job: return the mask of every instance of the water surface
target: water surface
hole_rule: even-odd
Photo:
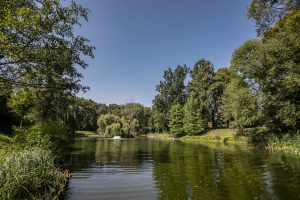
[[[96,200],[107,199],[138,200],[167,199],[171,200],[200,199],[210,200],[221,199],[234,199],[238,200],[245,199],[285,199],[289,200],[300,199],[300,159],[283,154],[277,154],[241,146],[217,144],[191,144],[178,141],[162,141],[146,139],[126,139],[118,140],[95,138],[84,138],[76,140],[74,145],[75,149],[67,157],[72,175],[69,186],[68,199],[73,200]]]

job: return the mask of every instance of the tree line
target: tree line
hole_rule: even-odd
[[[190,70],[186,65],[178,66],[174,69],[169,68],[164,71],[163,79],[156,87],[157,94],[153,101],[153,110],[149,122],[149,128],[154,131],[159,132],[167,131],[178,137],[185,135],[198,135],[210,128],[227,127],[233,127],[238,129],[241,134],[245,127],[266,126],[274,133],[281,135],[288,133],[292,134],[299,130],[300,126],[300,47],[300,19],[299,0],[253,0],[248,10],[248,17],[256,21],[257,31],[259,38],[247,41],[233,52],[231,66],[222,68],[215,71],[212,63],[204,59],[199,60]]]
[[[295,132],[299,130],[300,118],[299,104],[300,98],[299,34],[300,26],[299,0],[253,0],[248,10],[248,17],[256,21],[258,38],[247,41],[233,52],[231,66],[215,70],[212,62],[202,59],[197,62],[190,68],[185,65],[165,70],[162,81],[156,86],[157,94],[153,101],[152,110],[137,103],[131,103],[123,105],[112,104],[107,105],[76,97],[78,91],[85,91],[89,88],[80,83],[83,76],[78,69],[86,69],[87,65],[82,56],[93,57],[94,47],[89,44],[89,40],[73,32],[74,26],[81,26],[81,19],[87,20],[89,11],[77,3],[72,1],[69,6],[63,6],[57,1],[38,1],[34,0],[26,1],[13,0],[0,2],[0,7],[4,8],[0,15],[0,132],[12,134],[12,127],[21,127],[51,121],[58,121],[68,127],[70,134],[74,134],[75,130],[97,130],[106,135],[111,135],[121,134],[127,137],[132,137],[138,133],[170,131],[175,136],[200,134],[209,128],[228,127],[237,127],[241,133],[245,127],[258,126],[266,126],[271,130],[279,134]]]

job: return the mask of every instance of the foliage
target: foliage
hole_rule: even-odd
[[[286,134],[281,138],[277,137],[279,136],[272,135],[268,137],[268,141],[266,145],[266,148],[270,150],[277,150],[291,153],[296,154],[300,154],[300,136],[299,132],[294,135]]]
[[[63,149],[68,144],[71,142],[72,136],[70,132],[66,126],[61,122],[55,121],[46,121],[48,122],[39,123],[29,127],[17,129],[15,131],[15,140],[17,144],[19,144],[27,146],[40,146],[44,147],[45,146],[54,151]]]
[[[168,127],[168,119],[166,119],[167,115],[166,113],[162,113],[157,110],[154,110],[153,108],[152,113],[149,119],[148,126],[151,131],[159,132],[160,133],[165,131]]]
[[[294,131],[300,128],[300,106],[299,108],[300,92],[300,66],[299,53],[300,37],[298,33],[300,29],[300,10],[288,15],[281,20],[270,30],[266,34],[262,40],[253,40],[245,42],[241,47],[234,52],[233,57],[232,64],[245,79],[246,80],[252,83],[252,88],[260,93],[262,112],[267,126],[277,132],[285,132]]]
[[[123,137],[133,137],[146,132],[150,129],[148,128],[150,115],[151,110],[138,103],[128,103],[123,105],[111,104],[108,107],[107,111],[110,111],[114,113],[101,114],[97,121],[98,129],[98,133],[103,134],[107,137],[112,137],[116,135],[119,135]],[[120,115],[114,115],[118,113]]]
[[[183,128],[183,114],[182,105],[178,104],[175,104],[174,106],[173,104],[170,110],[169,117],[169,125],[171,134],[175,137],[180,137],[184,135]]]
[[[265,32],[266,32],[277,22],[285,16],[290,13],[299,8],[300,4],[299,0],[252,0],[252,2],[248,10],[248,17],[254,20],[255,20],[257,28],[257,33],[259,36],[263,36]]]
[[[113,123],[108,125],[107,125],[105,129],[105,136],[107,137],[120,136],[121,134],[121,124],[119,123]]]
[[[25,89],[19,91],[19,92],[12,95],[7,103],[8,107],[14,112],[21,116],[26,121],[28,121],[32,123],[38,121],[39,111],[35,105],[35,102],[39,101],[38,100],[38,98],[35,93],[36,89],[31,88],[27,88]]]
[[[109,104],[107,108],[107,112],[105,113],[109,113],[117,116],[120,116],[122,111],[121,112],[122,108],[121,107],[123,106],[116,104]]]
[[[97,115],[98,104],[95,102],[89,99],[89,100],[83,98],[79,98],[77,97],[75,98],[74,99],[74,103],[71,104],[75,114],[74,119],[75,117],[76,129],[79,130],[84,130],[95,131],[97,128],[97,121],[98,113]]]
[[[169,129],[168,124],[168,114],[170,109],[172,105],[177,104],[183,105],[185,101],[186,97],[186,87],[184,82],[188,73],[188,69],[185,65],[180,67],[179,65],[173,70],[170,68],[164,71],[163,81],[160,81],[159,85],[156,86],[156,91],[159,93],[155,97],[153,101],[153,106],[154,114],[160,119],[156,121],[156,128],[159,128],[159,130],[164,131]]]
[[[228,68],[224,68],[226,67],[222,68],[219,68],[215,73],[213,78],[214,80],[213,86],[212,84],[211,88],[212,92],[215,106],[214,115],[214,119],[215,123],[213,127],[228,127],[228,124],[222,118],[221,100],[225,89],[226,87],[232,79],[237,77],[238,76],[234,71],[232,67]]]
[[[118,121],[118,120],[117,116],[116,116],[112,114],[103,114],[105,115],[101,115],[98,119],[97,122],[98,128],[99,126],[98,132],[101,133],[105,132],[106,128],[106,126],[108,126]]]
[[[7,152],[1,157],[0,162],[0,198],[9,200],[22,199],[57,199],[61,195],[63,191],[68,177],[67,173],[61,173],[54,163],[54,158],[50,152],[47,148],[39,147],[28,147],[30,148],[22,149],[17,148],[11,150]]]
[[[194,66],[190,73],[191,79],[191,80],[188,85],[189,94],[193,92],[195,96],[198,100],[198,109],[202,115],[202,118],[207,118],[204,120],[208,121],[212,121],[212,126],[215,126],[215,115],[217,111],[216,98],[216,89],[214,83],[215,83],[214,76],[215,75],[214,71],[213,64],[209,61],[202,59],[197,62]]]
[[[12,89],[6,100],[13,111],[24,117],[21,121],[20,126],[24,120],[30,123],[42,122],[48,120],[63,120],[71,129],[75,130],[73,112],[70,106],[72,102],[72,96],[81,90],[85,91],[87,87],[81,85],[80,82],[82,75],[78,70],[80,68],[86,68],[87,64],[82,57],[85,56],[93,57],[93,47],[88,45],[89,40],[74,33],[74,27],[79,26],[82,18],[87,20],[88,11],[74,1],[64,5],[59,1],[54,0],[44,1],[30,0],[32,1],[19,0],[1,1],[0,6],[3,12],[0,13],[0,82],[9,85]]]
[[[245,126],[253,125],[257,119],[258,111],[257,100],[255,96],[252,92],[242,80],[238,78],[236,78],[229,83],[225,89],[224,94],[222,98],[222,103],[221,107],[222,111],[222,115],[224,119],[230,121],[232,126],[238,128],[241,134],[243,131]]]
[[[1,1],[0,7],[3,9],[0,15],[0,50],[1,54],[0,61],[1,66],[0,70],[1,80],[7,80],[14,84],[26,86],[37,86],[62,88],[78,90],[82,88],[78,82],[82,75],[77,71],[76,67],[80,67],[85,68],[87,65],[80,55],[93,56],[92,49],[94,48],[87,45],[87,39],[74,33],[74,26],[79,25],[82,18],[87,20],[88,11],[73,0],[69,6],[63,6],[60,1],[52,0],[42,2],[37,0],[27,1],[12,0],[10,1]]]
[[[126,121],[130,124],[132,132],[133,132],[136,134],[138,133],[136,132],[145,133],[147,130],[148,124],[148,120],[150,116],[150,109],[145,107],[142,105],[138,103],[129,103],[122,105],[121,114],[124,118],[123,122],[124,121]]]
[[[188,98],[183,108],[184,117],[183,120],[183,129],[186,134],[191,135],[195,135],[199,134],[207,128],[207,118],[204,118],[201,112],[202,111],[201,106],[198,99],[195,94],[195,93],[192,92]]]

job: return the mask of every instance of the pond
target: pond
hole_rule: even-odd
[[[107,199],[138,200],[167,199],[171,200],[200,199],[210,200],[221,199],[234,199],[238,200],[245,199],[300,199],[300,159],[280,153],[272,153],[243,146],[216,144],[192,144],[179,141],[163,141],[147,139],[126,139],[118,140],[95,138],[83,138],[75,141],[73,151],[67,156],[68,166],[72,175],[69,185],[67,199],[74,200],[96,200]]]

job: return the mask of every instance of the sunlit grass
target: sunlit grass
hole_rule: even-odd
[[[80,130],[82,131],[76,131],[76,137],[87,137],[98,136],[100,135],[95,132],[91,131],[84,131]]]
[[[147,134],[147,138],[153,139],[168,140],[172,138],[171,134],[165,132],[163,133],[151,133]]]
[[[195,136],[185,136],[181,138],[182,141],[197,142],[220,142],[227,143],[225,142],[243,143],[247,143],[247,138],[240,136],[237,135],[237,131],[234,129],[211,129],[213,130],[208,130],[208,131],[201,135]]]

